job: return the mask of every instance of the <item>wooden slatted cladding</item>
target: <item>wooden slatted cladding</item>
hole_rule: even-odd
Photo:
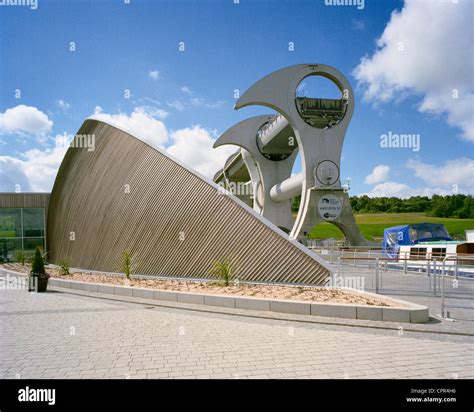
[[[232,261],[235,271],[234,276],[241,280],[320,284],[326,280],[331,271],[324,261],[301,245],[288,239],[287,235],[230,195],[222,194],[218,186],[173,160],[165,154],[122,130],[97,120],[85,120],[78,134],[95,134],[95,151],[78,148],[69,148],[58,173],[51,196],[48,224],[49,247],[53,261],[67,260],[73,267],[107,271],[120,271],[121,254],[126,250],[133,255],[133,272],[141,274],[191,278],[209,278],[209,272],[216,260],[227,259]]]
[[[47,209],[49,203],[50,193],[26,193],[0,193],[0,208],[43,208]]]

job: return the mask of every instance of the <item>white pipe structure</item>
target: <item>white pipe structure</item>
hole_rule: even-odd
[[[270,190],[270,196],[273,201],[278,202],[284,201],[292,198],[301,194],[304,177],[304,173],[299,173],[273,186]]]

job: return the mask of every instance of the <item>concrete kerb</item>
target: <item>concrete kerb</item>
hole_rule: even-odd
[[[51,286],[122,296],[130,296],[147,299],[230,308],[275,312],[302,315],[309,315],[340,318],[383,321],[403,323],[423,323],[429,321],[429,311],[427,307],[396,299],[384,297],[384,299],[395,303],[399,303],[401,307],[393,307],[361,305],[283,300],[236,296],[201,294],[197,293],[161,290],[113,285],[95,284],[78,281],[56,279],[50,279]],[[378,296],[369,292],[357,292],[374,298]]]
[[[316,316],[331,317],[353,319],[357,319],[357,308],[355,305],[345,304],[332,304],[330,305],[322,303],[311,303],[311,315]]]
[[[201,294],[197,293],[172,291],[114,285],[94,284],[86,282],[51,278],[49,282],[51,287],[56,287],[121,296],[127,296],[153,300],[203,305],[218,307],[275,312],[299,315],[309,315],[338,318],[383,321],[403,323],[423,323],[429,321],[429,312],[428,307],[397,299],[384,297],[385,300],[400,304],[400,307],[393,307],[345,304],[272,299],[236,296]],[[378,295],[368,292],[354,291],[372,298],[380,298]],[[12,272],[23,277],[24,274]]]

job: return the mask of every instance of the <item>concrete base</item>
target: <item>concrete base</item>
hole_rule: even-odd
[[[52,278],[48,281],[51,287],[58,287],[91,292],[95,292],[120,296],[131,296],[145,299],[211,306],[259,311],[266,311],[302,315],[308,315],[339,318],[397,322],[402,323],[423,323],[429,321],[429,312],[427,307],[396,299],[384,297],[385,300],[390,300],[402,307],[369,306],[346,304],[310,302],[291,300],[283,300],[235,296],[203,294],[184,292],[159,290],[111,285],[93,284],[78,281],[74,281]],[[378,295],[368,292],[360,292],[361,294],[373,297],[379,297]]]
[[[327,190],[329,189],[312,189],[310,192],[310,198],[308,210],[299,236],[300,240],[306,240],[307,236],[314,226],[324,222],[332,223],[339,228],[344,235],[349,245],[356,246],[370,246],[379,245],[375,242],[371,242],[364,238],[355,220],[350,203],[348,194],[341,189]],[[318,207],[319,201],[326,195],[334,195],[339,199],[342,205],[340,216],[333,220],[326,220],[318,213]]]

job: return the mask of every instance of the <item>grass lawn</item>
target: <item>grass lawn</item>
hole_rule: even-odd
[[[444,224],[451,236],[458,239],[465,239],[465,229],[474,229],[474,219],[439,218],[426,216],[422,213],[400,213],[398,214],[365,214],[355,215],[356,220],[360,228],[362,233],[367,239],[371,240],[375,237],[382,238],[384,229],[389,227],[412,223],[422,223],[427,222]],[[318,239],[325,238],[343,238],[343,235],[335,225],[328,223],[322,223],[311,230],[309,237]]]

